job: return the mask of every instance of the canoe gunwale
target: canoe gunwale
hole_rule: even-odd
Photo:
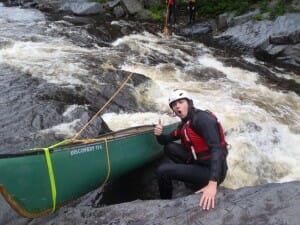
[[[142,125],[144,126],[139,126],[123,129],[116,131],[106,133],[95,138],[100,140],[89,144],[81,143],[72,143],[62,146],[55,148],[53,148],[49,149],[50,153],[54,152],[55,151],[63,151],[69,148],[76,147],[85,146],[93,144],[97,144],[105,142],[106,139],[108,142],[112,140],[116,140],[132,136],[139,134],[146,133],[150,131],[154,128],[154,125]],[[0,159],[3,158],[21,157],[25,156],[34,155],[44,154],[44,152],[43,148],[39,148],[41,149],[33,150],[28,149],[26,150],[22,150],[18,152],[0,154]]]

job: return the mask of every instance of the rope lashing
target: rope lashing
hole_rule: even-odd
[[[52,214],[56,209],[56,203],[57,191],[56,186],[55,177],[53,169],[52,162],[49,150],[56,147],[69,143],[71,141],[68,139],[61,142],[55,144],[49,147],[45,148],[35,148],[30,150],[43,150],[46,162],[48,173],[49,177],[51,194],[52,200]]]
[[[132,76],[133,74],[133,72],[131,72],[128,76],[121,84],[119,87],[109,99],[99,110],[82,128],[80,130],[71,140],[76,140],[89,125],[97,118],[100,114],[111,102],[116,96],[123,88]],[[136,67],[138,63],[140,63],[142,58],[142,54],[136,63],[135,63],[134,67]]]
[[[44,148],[45,157],[47,165],[49,177],[50,179],[50,183],[52,199],[52,214],[55,211],[56,207],[56,195],[57,197],[56,186],[55,179],[53,169],[52,163],[49,151],[49,148]]]
[[[108,181],[110,176],[111,168],[110,159],[109,152],[108,143],[107,139],[104,140],[105,142],[106,158],[107,160],[107,173],[106,177],[104,181],[99,189],[100,190],[102,190]]]

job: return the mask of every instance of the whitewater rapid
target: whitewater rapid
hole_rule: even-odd
[[[223,185],[231,188],[235,188],[272,182],[283,182],[295,180],[300,180],[300,112],[300,97],[291,91],[281,91],[264,82],[260,74],[236,67],[227,66],[214,54],[214,50],[207,47],[202,44],[173,35],[169,37],[165,37],[160,34],[151,34],[147,32],[125,36],[115,41],[108,47],[102,47],[96,46],[87,48],[60,34],[60,31],[74,33],[84,32],[80,29],[74,29],[71,25],[61,22],[51,23],[39,12],[34,10],[14,8],[9,9],[0,5],[0,64],[45,80],[50,83],[68,87],[79,85],[89,85],[100,89],[102,84],[93,81],[93,72],[97,67],[118,69],[141,74],[152,80],[137,87],[135,94],[138,101],[152,105],[152,111],[140,113],[115,113],[107,112],[102,117],[112,130],[147,124],[155,124],[160,118],[165,125],[179,120],[172,114],[167,103],[167,99],[173,89],[184,89],[190,94],[196,107],[213,111],[222,123],[225,130],[227,140],[231,146],[228,157],[229,173]],[[71,136],[75,134],[74,126],[75,120],[71,123],[57,125],[52,128],[55,132],[66,132]],[[284,77],[299,82],[299,76],[291,73],[277,72],[279,77]],[[248,57],[243,59],[255,64],[262,63]],[[118,68],[111,61],[118,61]],[[18,14],[17,18],[11,14]],[[72,109],[78,107],[74,104]],[[91,81],[87,82],[87,76]]]

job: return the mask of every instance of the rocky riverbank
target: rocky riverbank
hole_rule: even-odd
[[[1,218],[1,224],[12,225],[20,224],[25,225],[72,225],[76,224],[81,225],[86,224],[90,225],[103,224],[126,225],[124,224],[137,225],[141,224],[150,225],[198,224],[231,225],[249,224],[262,225],[298,225],[300,218],[299,212],[300,190],[300,182],[292,182],[281,184],[270,184],[253,187],[247,187],[236,190],[221,188],[217,196],[218,201],[216,208],[210,211],[204,211],[198,207],[199,197],[192,194],[184,197],[180,197],[170,200],[146,200],[148,201],[137,200],[130,202],[103,207],[96,208],[91,206],[91,201],[95,196],[96,192],[86,195],[82,200],[62,208],[53,214],[38,219],[30,220],[14,216],[5,216],[12,214],[7,212],[8,209],[1,204],[1,215],[5,215]]]

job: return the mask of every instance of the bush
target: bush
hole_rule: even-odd
[[[154,4],[150,7],[151,14],[153,19],[157,21],[161,21],[163,20],[162,16],[162,12],[164,11],[166,7],[164,6],[166,5],[158,2]]]

